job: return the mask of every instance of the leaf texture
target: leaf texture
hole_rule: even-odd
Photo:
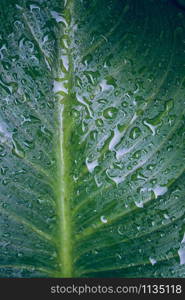
[[[1,0],[0,9],[0,172],[0,277],[185,277],[185,226],[184,222],[185,206],[184,202],[185,136],[184,100],[185,88],[185,11],[171,1],[135,0],[80,0],[55,0],[49,1]]]

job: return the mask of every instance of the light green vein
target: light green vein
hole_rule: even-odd
[[[159,167],[155,173],[154,173],[149,177],[147,179],[144,184],[146,185],[146,183],[150,182],[152,178],[156,178],[164,169],[164,165],[161,165],[160,168]],[[183,167],[179,169],[177,174],[170,182],[167,186],[168,188],[184,173],[185,169],[184,165]],[[113,201],[111,201],[109,206],[104,208],[104,214],[108,215],[107,214],[107,212],[112,211],[116,203]],[[172,156],[169,160],[167,160],[165,164],[166,166],[166,167],[172,163],[176,157],[176,152],[174,152]],[[95,216],[96,217],[90,218],[88,219],[88,223],[93,223],[94,225],[95,220],[100,219],[101,213],[100,214]],[[139,185],[135,187],[136,188],[131,190],[132,193],[136,192],[137,189],[142,187],[143,185],[143,183]],[[150,197],[143,202],[143,204],[145,204],[153,200],[154,199]],[[129,211],[130,212],[135,211],[140,209],[140,208],[134,205],[134,208],[130,210]],[[124,195],[125,198],[125,196],[130,194],[130,192],[126,192]],[[85,222],[80,224],[83,226],[87,223]],[[127,210],[123,212],[122,213],[126,212],[127,214],[128,210]],[[183,148],[182,146],[182,148],[181,151]]]
[[[83,232],[77,235],[77,240],[79,240],[89,236],[93,234],[99,230],[100,229],[106,226],[106,224],[102,223],[97,223],[94,227],[90,227],[86,228]],[[121,213],[116,215],[109,219],[109,223],[107,223],[107,225],[111,225],[117,221],[121,218],[125,216],[127,216],[133,212],[133,211],[137,211],[139,208],[136,206],[133,207],[135,208],[132,208],[127,211],[121,212]],[[175,178],[169,183],[168,188],[175,182],[177,178],[178,178],[184,173],[185,169],[185,167],[181,168],[183,169],[180,169],[178,174],[176,178]],[[154,197],[151,197],[144,201],[143,200],[143,205],[147,204],[148,203],[153,200],[154,200]]]
[[[58,256],[60,271],[60,276],[65,277],[73,277],[74,272],[73,267],[73,243],[72,230],[71,207],[71,200],[73,193],[73,188],[72,181],[70,173],[71,167],[71,158],[69,148],[69,141],[71,134],[71,130],[73,125],[71,121],[69,125],[68,114],[72,104],[72,100],[71,91],[72,85],[73,71],[72,56],[70,48],[65,48],[66,54],[69,64],[69,69],[65,71],[65,76],[67,93],[61,98],[58,99],[57,115],[58,125],[58,139],[56,147],[57,167],[56,197],[58,209],[57,210],[59,227],[58,234]],[[73,36],[73,29],[70,18],[72,11],[73,5],[73,1],[68,1],[64,10],[64,14],[63,14],[67,24],[65,28],[61,28],[61,36],[62,34],[62,30],[64,30],[67,37],[69,44]],[[59,46],[58,53],[58,60],[60,59],[61,51],[60,46]],[[58,75],[60,75],[61,70],[59,66],[58,71]],[[60,41],[59,40],[57,45],[60,45]]]
[[[92,246],[81,253],[76,257],[75,261],[76,261],[83,255],[94,249],[103,251],[101,250],[108,248],[110,248],[116,246],[118,246],[124,243],[126,243],[130,241],[135,241],[141,238],[148,236],[151,238],[151,234],[158,232],[166,228],[166,227],[173,226],[177,221],[182,220],[183,222],[184,216],[184,214],[179,216],[179,217],[169,221],[171,222],[165,224],[161,223],[161,225],[157,227],[153,228],[153,229],[143,233],[137,235],[129,238],[125,238],[120,240],[116,242],[109,243],[109,245],[108,246],[103,244],[99,246],[94,245],[96,246],[93,249]]]
[[[17,215],[13,212],[6,210],[1,207],[0,209],[0,213],[1,213],[7,216],[9,219],[14,221],[25,226],[25,227],[29,228],[29,230],[33,232],[37,235],[43,238],[43,239],[53,243],[52,237],[37,227],[33,225],[33,224],[26,220],[22,217]]]
[[[128,269],[134,267],[144,266],[147,265],[151,265],[151,263],[148,259],[148,261],[144,261],[136,263],[133,263],[121,265],[118,267],[108,267],[97,269],[91,269],[83,271],[80,275],[85,274],[91,273],[95,273],[109,271],[118,271],[124,269]],[[160,259],[157,260],[157,263],[168,261],[174,258],[178,258],[180,256],[177,254],[173,254],[175,255],[169,255],[168,257],[164,257]],[[114,258],[115,260],[115,255]]]
[[[15,265],[7,264],[5,265],[0,265],[0,268],[7,269],[9,268],[23,270],[27,270],[31,272],[35,271],[39,271],[39,272],[47,274],[51,276],[52,278],[53,274],[53,271],[45,268],[43,267],[37,267],[30,265]]]
[[[68,167],[66,164],[66,154],[64,148],[64,129],[63,127],[64,107],[60,102],[58,107],[59,115],[59,147],[57,150],[58,158],[57,156],[58,166],[58,173],[57,194],[58,216],[60,225],[59,232],[59,259],[61,270],[61,275],[64,277],[72,277],[72,240],[71,231],[70,206],[69,199],[70,195],[69,186]]]

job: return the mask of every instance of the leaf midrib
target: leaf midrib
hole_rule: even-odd
[[[65,159],[66,157],[64,147],[64,106],[60,102],[58,106],[59,122],[59,146],[58,153],[59,151],[58,160],[58,179],[59,179],[58,183],[57,200],[59,223],[60,228],[59,229],[59,263],[61,271],[63,277],[71,277],[73,272],[72,269],[72,238],[71,227],[70,204],[70,192],[68,189],[68,175],[67,177],[68,172]]]
[[[71,212],[71,201],[73,193],[73,186],[70,174],[71,166],[71,160],[69,150],[69,139],[71,135],[72,124],[69,120],[68,113],[72,104],[72,98],[71,93],[73,77],[73,68],[71,48],[69,47],[64,49],[66,53],[62,52],[63,55],[66,55],[69,63],[69,68],[65,73],[63,80],[66,82],[65,86],[68,93],[58,97],[57,113],[58,143],[56,148],[57,168],[56,197],[58,221],[59,226],[58,231],[58,239],[56,243],[58,250],[59,273],[57,270],[54,275],[67,278],[74,276],[73,259],[73,236]],[[58,64],[60,67],[60,59],[61,51],[60,46],[61,42],[60,38],[63,34],[63,30],[65,31],[65,40],[67,36],[68,43],[70,43],[73,33],[73,29],[71,25],[70,15],[72,14],[73,1],[68,1],[65,6],[64,10],[62,14],[66,21],[67,26],[63,29],[61,28],[61,34],[59,34],[58,45]],[[57,76],[60,78],[61,69],[58,67]]]

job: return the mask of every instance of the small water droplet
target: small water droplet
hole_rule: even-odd
[[[118,108],[112,107],[108,108],[103,111],[103,114],[104,118],[108,119],[112,119],[115,118],[116,115],[118,110],[116,109]]]
[[[154,164],[149,164],[147,167],[148,170],[153,170],[155,166]]]
[[[164,218],[168,220],[169,219],[170,219],[169,215],[165,214],[164,213]]]
[[[116,259],[117,257],[120,261],[122,258],[122,256],[118,253],[116,253],[115,257],[116,255]]]
[[[94,178],[95,182],[97,186],[98,187],[102,186],[103,183],[101,182],[99,178],[95,175]]]
[[[58,23],[63,23],[67,28],[68,26],[66,19],[59,13],[55,11],[51,11],[52,18],[53,17],[56,21]]]
[[[114,148],[120,141],[123,135],[123,132],[120,132],[118,128],[116,127],[114,130],[114,134],[112,139],[111,140],[109,144],[109,149],[110,151],[114,150]]]
[[[23,257],[23,253],[19,252],[17,254],[18,257]]]
[[[31,4],[30,7],[31,12],[33,12],[35,10],[36,12],[36,10],[40,11],[40,7],[34,4]]]
[[[143,123],[145,125],[151,130],[153,136],[156,135],[156,130],[157,126],[152,125],[152,123],[148,122],[150,121],[144,120]]]
[[[62,63],[65,69],[65,71],[68,71],[69,69],[69,59],[67,55],[61,55],[61,57]]]
[[[23,143],[28,149],[34,149],[34,148],[35,144],[34,146],[34,141],[25,140]]]
[[[79,102],[85,106],[86,107],[90,117],[93,119],[93,114],[89,104],[88,103],[87,99],[77,94],[76,97],[78,101]]]
[[[1,169],[1,173],[2,175],[6,175],[8,168],[9,167],[3,167],[2,165]]]
[[[102,127],[104,123],[103,124],[103,120],[99,118],[100,119],[95,120],[97,121],[95,122],[98,127]]]
[[[155,259],[151,257],[149,257],[149,260],[152,265],[155,265],[157,263],[156,259]]]
[[[17,141],[15,141],[14,139],[13,144],[12,154],[18,157],[19,158],[23,158],[25,157],[25,153],[24,151]]]
[[[117,86],[115,79],[113,77],[109,77],[101,81],[100,85],[102,93],[103,92],[107,92],[112,90],[116,88]]]
[[[141,157],[141,155],[142,151],[140,150],[137,151],[131,156],[135,159],[137,159]]]
[[[92,63],[93,58],[91,54],[87,54],[89,55],[84,56],[82,60],[82,62],[86,67],[91,61]]]
[[[143,206],[143,202],[139,201],[135,201],[135,205],[139,208],[143,208],[144,204]]]
[[[10,181],[7,179],[3,179],[2,182],[2,183],[5,187]]]
[[[135,127],[131,130],[130,134],[130,138],[135,140],[136,139],[141,135],[141,130],[139,129],[141,128]]]
[[[101,216],[100,219],[102,223],[107,223],[108,221],[105,216]]]
[[[3,152],[4,150],[4,146],[2,145],[0,145],[0,152]]]
[[[124,232],[123,227],[124,226],[120,225],[118,227],[118,234],[120,235],[124,235]]]
[[[181,243],[185,243],[185,232],[182,240]]]

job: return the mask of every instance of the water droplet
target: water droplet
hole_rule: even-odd
[[[114,148],[120,141],[123,135],[123,132],[120,132],[117,127],[114,129],[114,134],[112,139],[111,140],[109,144],[109,149],[110,151],[114,150]]]
[[[106,174],[108,178],[109,179],[115,183],[117,184],[115,185],[117,185],[123,182],[125,178],[124,176],[113,176],[109,174],[109,170],[106,170]]]
[[[155,195],[155,199],[156,198],[159,196],[161,196],[165,194],[168,190],[169,189],[165,186],[158,186],[152,189]]]
[[[102,127],[103,125],[104,124],[102,119],[97,119],[96,122],[95,122],[98,127]]]
[[[116,151],[116,159],[119,160],[126,154],[130,152],[129,149],[125,148],[123,148]]]
[[[139,201],[140,202],[136,201],[135,201],[135,205],[139,208],[143,208],[144,204],[143,206],[143,202]]]
[[[128,103],[125,101],[123,102],[122,103],[121,105],[125,108],[128,107]]]
[[[164,213],[164,218],[168,220],[169,219],[170,219],[169,215],[165,214]]]
[[[135,159],[137,159],[141,157],[141,155],[142,151],[140,150],[137,151],[131,156]]]
[[[90,84],[95,85],[97,82],[98,78],[100,75],[101,74],[97,71],[93,72],[95,71],[85,71],[84,74],[85,75],[87,79]]]
[[[76,97],[78,101],[79,102],[85,106],[86,106],[87,109],[89,113],[89,115],[92,119],[93,118],[93,114],[91,110],[90,106],[87,102],[87,99],[77,94]]]
[[[0,152],[3,152],[5,148],[4,147],[3,145],[0,145]]]
[[[32,11],[36,10],[40,11],[40,7],[34,4],[31,4],[30,7],[31,12],[34,12]]]
[[[91,54],[87,54],[89,55],[84,56],[82,60],[82,62],[86,67],[91,61],[92,63],[93,58]]]
[[[19,252],[17,254],[18,257],[23,257],[23,253]]]
[[[94,176],[94,179],[96,184],[99,189],[100,185],[101,187],[103,183],[99,180],[100,179],[96,177],[98,176]]]
[[[122,258],[122,256],[118,253],[116,253],[115,257],[116,255],[116,259],[117,257],[120,261]]]
[[[90,132],[90,139],[94,141],[97,139],[98,133],[96,130],[94,130]]]
[[[16,3],[16,8],[20,10],[23,10],[23,7],[22,7],[17,4]]]
[[[115,79],[113,77],[109,77],[101,81],[100,85],[101,89],[102,92],[109,91],[110,91],[116,88],[117,86]]]
[[[28,149],[33,149],[34,147],[34,141],[25,140],[23,143]]]
[[[173,99],[169,99],[171,100],[166,101],[165,106],[165,111],[169,112],[169,111],[173,109],[174,105],[174,103]]]
[[[57,94],[58,93],[63,92],[67,94],[68,92],[68,90],[66,86],[65,88],[65,83],[67,83],[67,81],[54,80],[53,85],[53,92]]]
[[[147,167],[148,170],[153,170],[155,166],[154,164],[149,164]]]
[[[90,173],[92,173],[94,171],[95,167],[97,167],[99,165],[98,160],[90,161],[89,161],[87,157],[86,161],[86,165]]]
[[[152,131],[152,134],[153,136],[156,135],[156,127],[158,126],[151,125],[153,124],[149,122],[148,119],[146,120],[144,120],[143,123],[145,125]]]
[[[55,11],[51,11],[52,18],[53,17],[56,21],[58,23],[62,22],[60,23],[63,23],[67,28],[68,26],[67,21],[65,19],[61,14]]]
[[[1,169],[1,173],[2,175],[6,175],[8,168],[9,167],[3,167],[2,165]]]
[[[105,99],[99,99],[97,102],[101,104],[106,104],[107,102],[107,100]]]
[[[8,62],[4,62],[3,60],[2,64],[5,70],[9,70],[11,67],[11,66]]]
[[[151,257],[149,257],[149,260],[152,265],[155,265],[157,263],[156,259],[155,259]]]
[[[111,66],[111,59],[113,58],[113,54],[111,54],[105,58],[104,61],[104,66],[103,64],[104,68],[106,68]]]
[[[7,179],[3,179],[2,182],[2,183],[5,187],[10,181]]]
[[[136,139],[141,135],[141,131],[140,128],[136,127],[135,127],[131,130],[130,134],[130,138],[132,139]]]
[[[32,115],[27,116],[23,115],[22,116],[23,119],[22,124],[23,124],[28,122],[29,124],[29,122],[33,124],[40,123],[41,123],[40,119]]]
[[[182,240],[181,243],[185,243],[185,232]]]
[[[116,115],[118,110],[116,109],[118,108],[112,107],[108,108],[103,111],[103,114],[104,118],[108,119],[112,119],[115,118]]]
[[[180,259],[180,265],[184,265],[185,263],[185,249],[183,248],[181,248],[178,250],[178,254]]]
[[[13,145],[12,154],[18,157],[19,158],[23,158],[25,157],[25,153],[21,146],[19,144],[15,139],[13,142]]]
[[[70,70],[69,69],[69,59],[67,55],[61,55],[61,57],[62,63],[66,71]]]
[[[107,223],[108,221],[105,216],[101,216],[100,219],[102,223]]]
[[[124,235],[124,230],[122,225],[119,225],[118,228],[118,234],[120,235]]]

